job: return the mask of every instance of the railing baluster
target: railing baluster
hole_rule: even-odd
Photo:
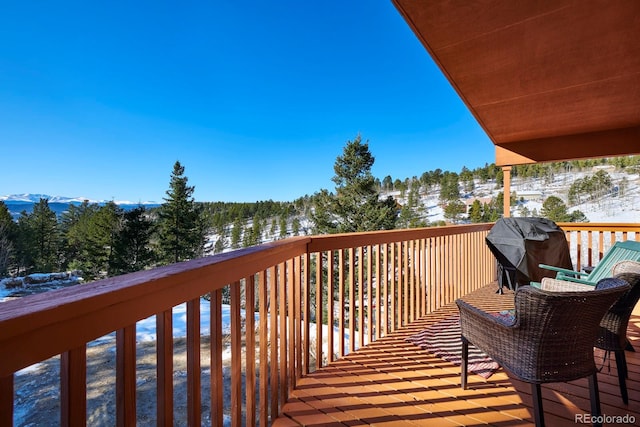
[[[13,425],[14,385],[14,374],[0,378],[0,425],[9,427]]]
[[[279,389],[278,362],[278,315],[279,311],[278,294],[278,286],[277,271],[275,266],[269,268],[269,283],[270,297],[269,304],[270,326],[269,330],[270,348],[270,385],[271,411],[270,416],[273,421],[279,414],[279,401],[278,397]]]
[[[268,423],[268,369],[269,360],[268,355],[269,344],[268,341],[268,314],[267,301],[268,295],[267,276],[267,272],[264,270],[259,273],[258,285],[259,289],[259,344],[260,348],[259,381],[259,417],[260,427],[267,427]]]
[[[442,237],[443,243],[443,254],[444,252],[443,261],[443,265],[442,270],[444,274],[443,287],[443,300],[441,304],[443,307],[451,298],[452,270],[452,262],[451,240],[452,236],[448,235]]]
[[[367,343],[371,343],[373,340],[373,312],[374,306],[373,289],[372,285],[373,279],[373,269],[372,265],[373,261],[373,249],[372,245],[368,245],[366,250],[367,280],[367,302],[366,306],[367,318]]]
[[[157,364],[156,368],[157,376],[157,409],[156,413],[158,426],[173,426],[173,344],[172,309],[156,314],[156,344]]]
[[[375,315],[375,323],[374,321],[375,328],[374,339],[382,338],[381,319],[383,276],[381,270],[381,245],[378,244],[374,246],[375,257],[374,255],[374,267],[376,283],[375,296],[375,305],[373,308]]]
[[[349,312],[348,316],[349,334],[349,352],[354,352],[357,333],[355,325],[356,325],[356,298],[355,277],[356,273],[355,268],[355,259],[354,248],[349,248],[348,251],[348,282]]]
[[[223,422],[223,398],[224,394],[222,350],[222,289],[216,289],[210,293],[210,377],[211,420],[211,426],[220,426]]]
[[[433,238],[426,238],[426,248],[427,252],[425,256],[427,259],[427,275],[426,282],[427,304],[426,311],[431,312],[434,308],[435,304],[435,300],[433,288],[434,288],[433,284],[435,280],[435,254],[433,246]]]
[[[598,261],[601,260],[604,255],[604,234],[603,232],[599,232],[598,235]]]
[[[459,253],[460,251],[460,270],[458,275],[459,281],[458,287],[459,291],[459,295],[461,296],[469,292],[469,281],[472,279],[469,277],[468,270],[470,261],[470,257],[468,257],[468,251],[467,253],[469,235],[461,235],[460,238],[460,243],[461,247]]]
[[[231,421],[232,427],[239,427],[242,423],[242,361],[242,332],[240,307],[241,303],[241,283],[237,281],[231,284],[230,293],[230,311],[231,333]]]
[[[288,379],[286,385],[286,392],[284,396],[285,403],[290,389],[291,391],[295,385],[295,381],[297,366],[299,359],[299,355],[296,351],[297,339],[297,334],[299,330],[299,326],[295,320],[299,318],[296,301],[299,301],[299,276],[298,265],[292,260],[287,260],[287,271],[285,288],[287,289],[287,319],[288,327],[286,328],[287,334],[287,373]]]
[[[345,303],[345,277],[344,264],[345,262],[344,249],[340,249],[338,253],[338,304],[338,337],[339,341],[338,350],[338,357],[343,357],[345,354],[345,326],[344,317],[345,309],[344,311]]]
[[[414,294],[414,307],[412,310],[412,322],[420,317],[420,311],[421,297],[420,286],[421,282],[419,278],[421,269],[421,261],[420,240],[413,240],[412,242],[413,246],[412,251],[412,267],[413,271],[411,277],[412,282],[411,284]]]
[[[592,231],[588,231],[587,238],[587,265],[594,265],[593,252],[593,235]]]
[[[396,289],[397,279],[397,272],[396,251],[397,243],[391,243],[390,246],[391,269],[390,274],[390,297],[391,301],[390,314],[390,332],[394,332],[396,330],[397,318],[397,306],[396,302],[398,293]]]
[[[434,260],[432,266],[434,273],[434,280],[432,284],[432,289],[434,297],[434,304],[431,310],[436,310],[440,307],[441,303],[442,295],[443,290],[442,289],[444,285],[443,280],[443,274],[442,270],[443,264],[441,263],[442,257],[442,253],[441,236],[435,236],[432,240],[434,255]]]
[[[311,342],[310,332],[311,312],[311,255],[307,253],[303,255],[303,280],[302,278],[303,286],[303,302],[304,306],[303,315],[303,324],[302,351],[304,358],[303,357],[304,368],[300,375],[310,373],[310,364]]]
[[[293,389],[302,375],[303,356],[305,345],[302,339],[302,323],[303,319],[302,310],[302,303],[304,295],[302,276],[301,257],[296,257],[293,262],[293,270],[290,284],[293,288],[293,300],[290,312],[294,315],[290,316],[289,322],[292,327],[292,340],[290,343],[290,352],[294,362],[291,371],[291,385]]]
[[[427,298],[426,283],[427,279],[426,268],[426,239],[420,239],[420,253],[419,257],[420,265],[419,287],[420,297],[420,317],[427,313]]]
[[[399,275],[401,275],[399,282],[400,284],[399,291],[400,303],[403,308],[403,313],[399,321],[400,325],[403,327],[408,324],[410,317],[411,297],[411,293],[409,285],[410,283],[410,271],[411,273],[410,264],[410,241],[407,240],[400,243],[400,247],[398,253],[400,262],[399,269]]]
[[[197,426],[201,424],[201,388],[200,333],[200,298],[187,301],[186,307],[186,323],[187,379],[187,417],[189,426]]]
[[[256,279],[255,275],[250,275],[245,281],[245,294],[246,302],[245,306],[246,318],[246,359],[245,361],[246,371],[245,379],[246,383],[246,425],[255,426],[256,422],[256,368],[255,370],[256,358],[255,315],[255,293]]]
[[[280,316],[279,321],[279,357],[280,365],[279,369],[280,379],[279,385],[280,387],[279,392],[280,406],[278,409],[278,415],[280,415],[280,408],[286,403],[288,382],[288,364],[287,345],[288,341],[287,326],[287,298],[291,290],[287,289],[286,272],[286,262],[279,265],[279,312]]]
[[[62,353],[60,363],[61,426],[85,426],[87,417],[86,404],[86,346],[84,345],[75,349]]]
[[[383,293],[382,299],[379,302],[381,314],[381,322],[382,336],[386,336],[389,332],[389,296],[388,292],[389,280],[389,252],[388,243],[382,244],[383,250],[382,272],[379,276]]]
[[[582,268],[582,256],[583,240],[583,236],[581,231],[578,232],[577,241],[577,245],[576,266],[576,270],[580,271]]]
[[[116,423],[120,427],[128,426],[136,425],[136,329],[135,324],[118,330],[116,334]]]
[[[315,304],[316,328],[316,354],[315,369],[317,370],[323,366],[323,322],[323,285],[322,287],[323,282],[322,278],[323,274],[323,256],[322,252],[316,252],[316,300]]]
[[[334,261],[334,251],[332,250],[327,251],[327,317],[328,315],[327,324],[328,325],[327,332],[327,360],[329,364],[334,361],[334,320]]]
[[[364,347],[364,320],[365,316],[364,297],[364,273],[365,267],[363,251],[363,247],[359,246],[357,250],[357,271],[358,277],[356,286],[358,299],[357,315],[358,323],[358,348]]]

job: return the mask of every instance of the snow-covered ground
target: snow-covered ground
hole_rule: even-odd
[[[620,223],[640,223],[640,175],[615,172],[609,172],[613,185],[620,188],[627,187],[618,194],[610,194],[599,200],[568,207],[568,211],[580,210],[588,218],[589,222]],[[568,194],[570,186],[577,180],[593,175],[590,173],[564,173],[556,174],[552,182],[547,182],[543,179],[529,180],[515,179],[512,185],[512,191],[533,191],[541,193],[541,201],[525,200],[524,205],[531,212],[535,209],[539,213],[542,207],[542,201],[551,196],[560,197],[568,206]],[[518,205],[514,209],[514,216],[518,215]],[[624,180],[626,185],[622,185]]]
[[[599,200],[569,207],[568,198],[569,187],[577,180],[594,174],[590,172],[570,173],[556,173],[551,180],[543,178],[531,179],[513,178],[511,185],[511,191],[517,194],[517,203],[512,206],[512,216],[521,216],[524,207],[528,211],[530,216],[536,211],[539,217],[544,200],[551,196],[559,197],[568,207],[569,212],[576,210],[583,212],[590,222],[621,223],[635,223],[640,222],[640,175],[615,172],[608,172],[614,186],[626,187],[621,193],[608,195]],[[443,210],[440,205],[438,188],[420,196],[420,208],[426,211],[426,218],[431,223],[445,220]],[[472,200],[476,198],[483,200],[488,200],[497,196],[503,189],[491,181],[485,183],[475,180],[475,188],[471,192],[464,194],[463,200]],[[397,191],[387,193],[394,197],[402,204],[407,203],[406,194],[403,198],[401,193]]]

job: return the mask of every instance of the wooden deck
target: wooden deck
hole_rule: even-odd
[[[364,425],[387,426],[491,425],[500,426],[527,425],[533,424],[532,402],[530,385],[513,378],[501,369],[487,380],[470,373],[468,390],[462,390],[460,386],[460,367],[437,357],[404,340],[432,323],[458,312],[455,303],[425,317],[411,325],[350,354],[346,357],[299,380],[290,400],[284,407],[282,416],[274,422],[273,426],[359,426]],[[635,417],[635,426],[640,422],[640,303],[631,319],[628,335],[637,352],[627,352],[629,404],[625,406],[620,397],[614,360],[609,371],[606,364],[598,377],[603,414],[610,416],[623,416],[628,414]],[[576,426],[575,415],[589,413],[589,397],[587,379],[566,383],[543,384],[542,390],[546,424],[554,426]],[[502,297],[495,293],[496,285],[490,285],[464,298],[484,308],[495,311],[513,306],[513,293],[507,291]],[[596,357],[601,358],[604,352],[596,349]]]

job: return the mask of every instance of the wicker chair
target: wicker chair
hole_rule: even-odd
[[[601,415],[597,379],[597,368],[595,364],[593,351],[598,332],[598,326],[607,309],[631,286],[623,280],[609,278],[601,280],[594,290],[578,292],[551,292],[528,286],[520,287],[515,294],[515,316],[511,322],[483,311],[461,300],[456,301],[459,308],[462,340],[462,389],[467,388],[467,363],[469,342],[486,353],[509,372],[521,380],[532,384],[535,426],[544,426],[544,420],[541,395],[541,383],[569,381],[589,376],[592,415]]]
[[[628,405],[628,394],[626,384],[626,379],[628,375],[625,350],[636,351],[626,337],[627,328],[629,320],[635,306],[640,299],[640,263],[635,261],[622,261],[613,266],[611,273],[614,277],[627,281],[632,288],[623,294],[611,307],[602,318],[595,346],[614,353],[615,357],[621,396],[624,403]],[[541,282],[542,289],[554,291],[580,291],[594,288],[587,285],[546,278]]]

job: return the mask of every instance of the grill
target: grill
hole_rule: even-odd
[[[503,218],[497,221],[486,237],[486,243],[498,262],[498,293],[502,293],[504,285],[512,290],[516,290],[518,286],[527,285],[531,282],[540,282],[543,277],[555,277],[555,272],[539,268],[541,263],[569,269],[573,269],[565,233],[552,221],[544,218],[528,217],[519,217],[515,218]]]

